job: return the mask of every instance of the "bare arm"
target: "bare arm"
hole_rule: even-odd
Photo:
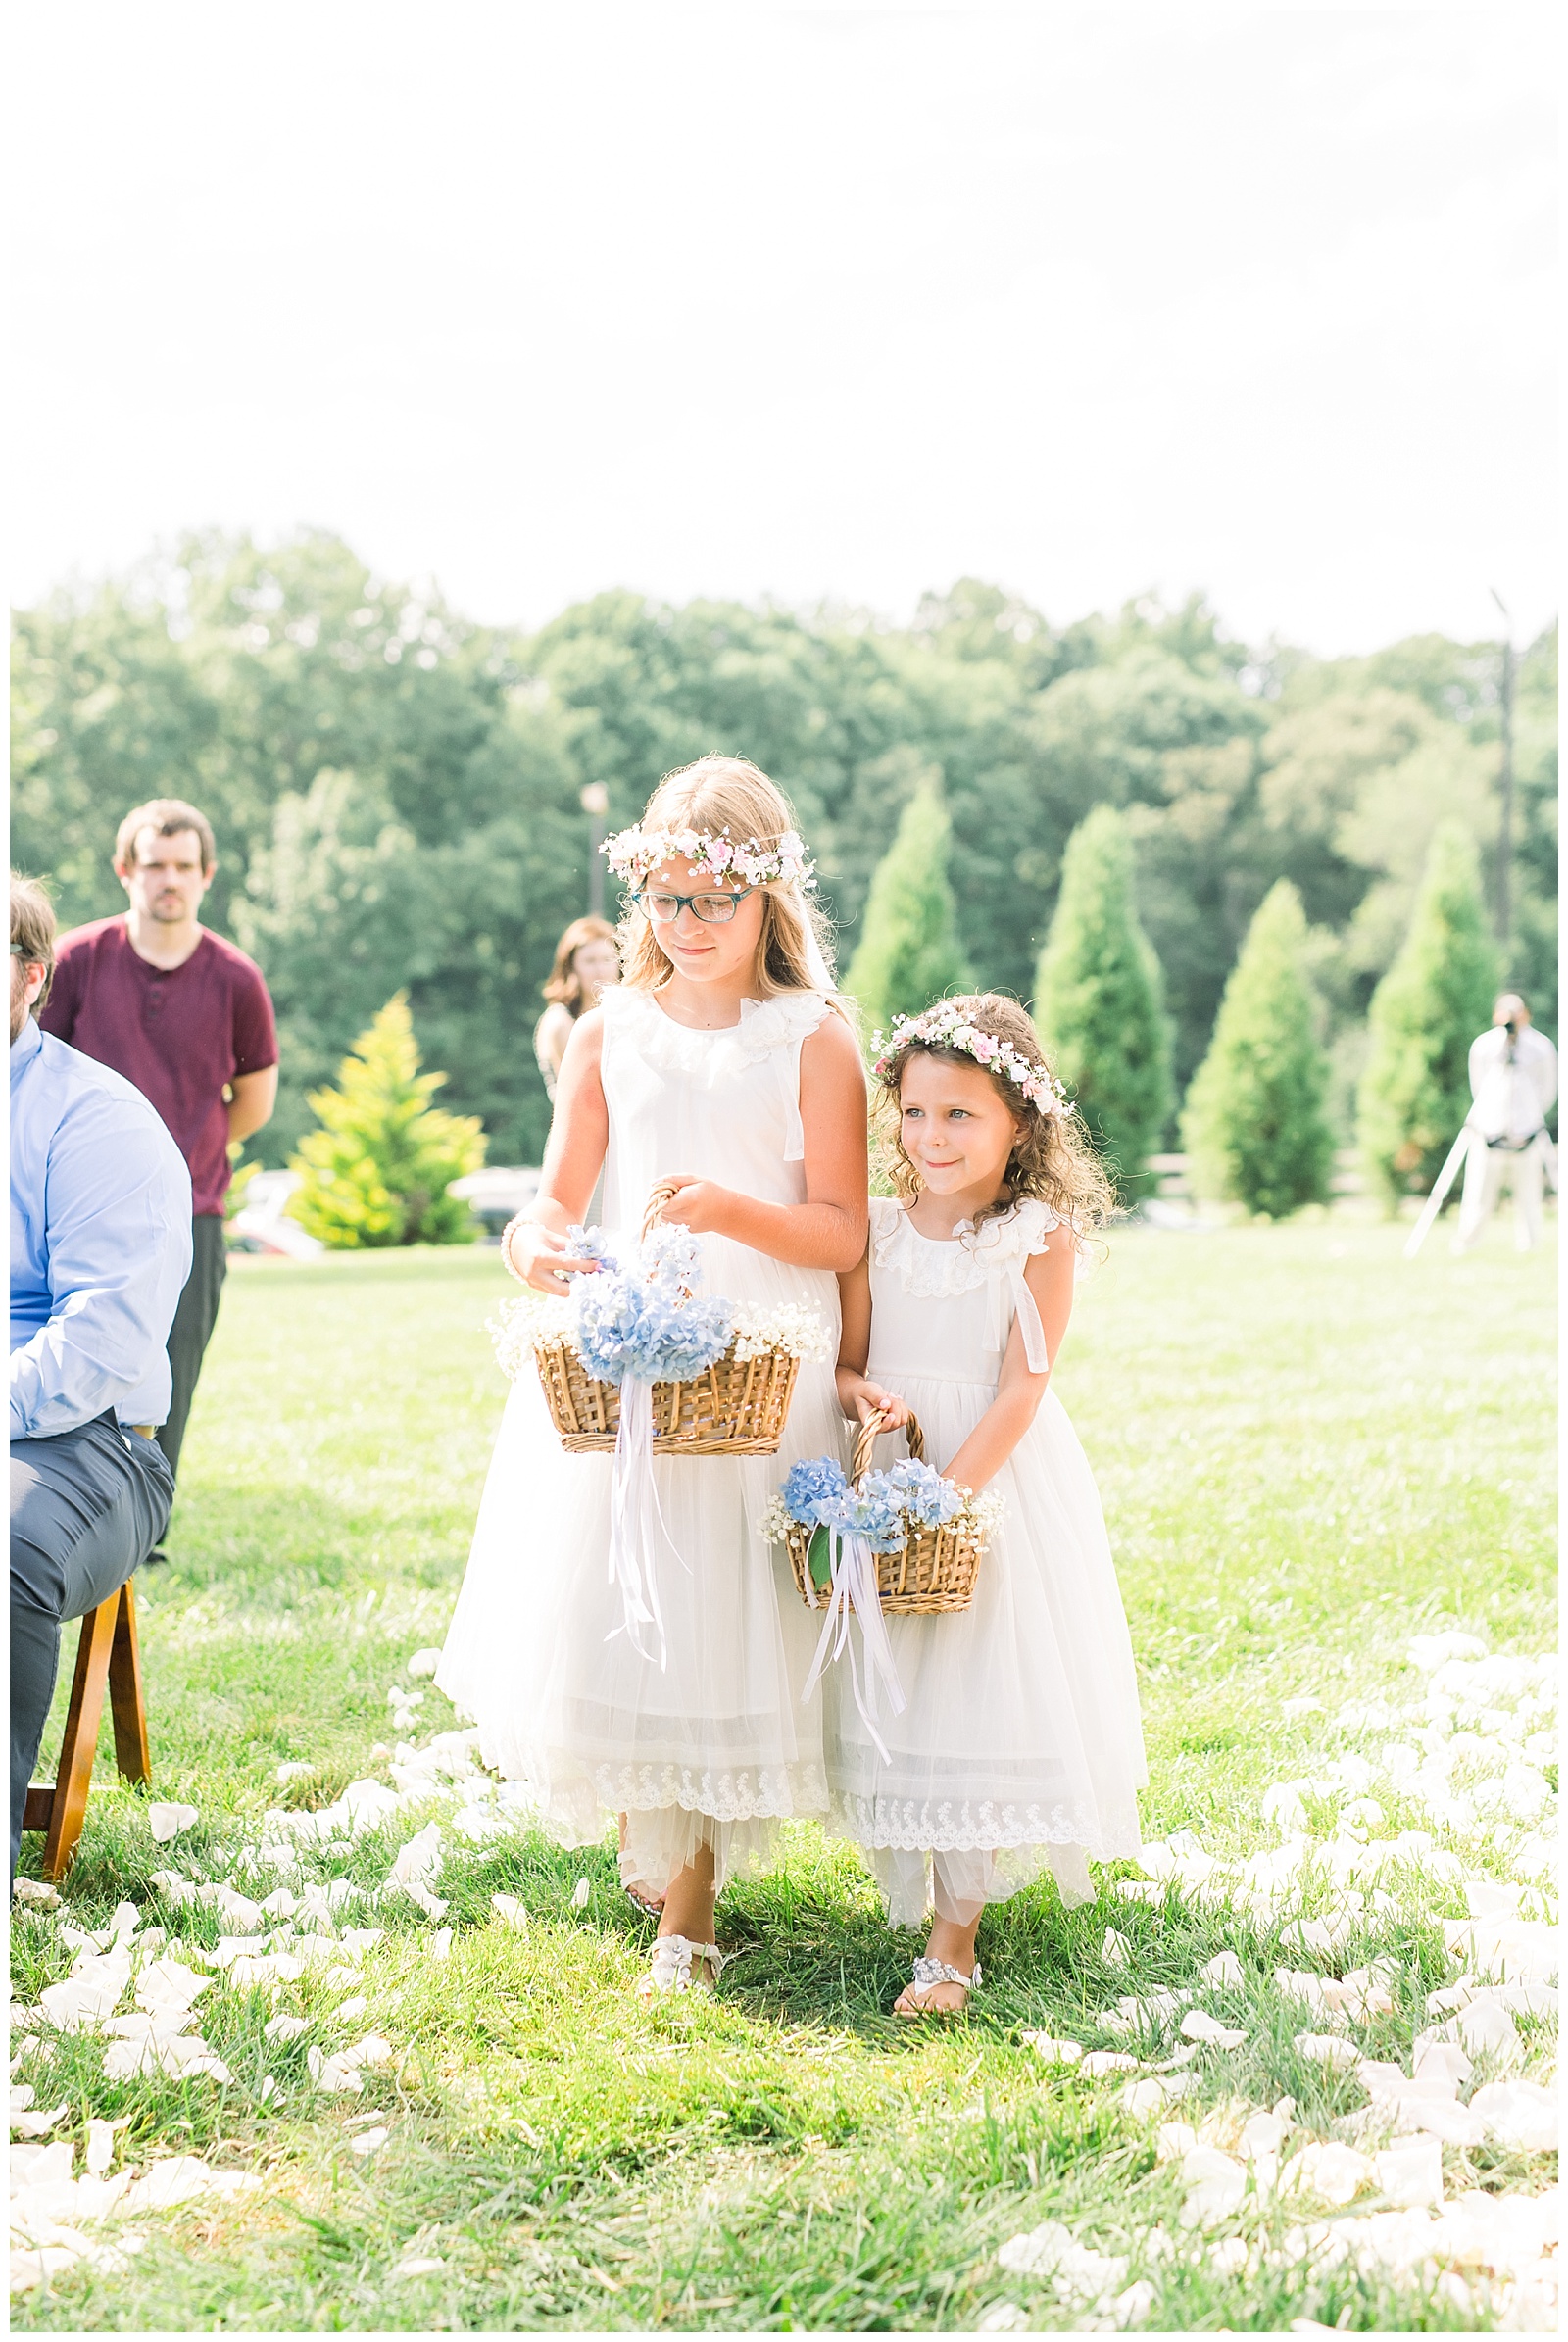
[[[676,1191],[664,1207],[664,1217],[697,1233],[717,1233],[790,1265],[847,1273],[862,1256],[866,1246],[868,1178],[864,1075],[855,1039],[841,1017],[831,1013],[802,1045],[799,1103],[805,1135],[806,1202],[795,1206],[766,1203],[710,1181],[670,1173]]]
[[[598,1265],[569,1251],[564,1241],[567,1228],[582,1221],[605,1159],[608,1144],[608,1111],[601,1079],[603,1016],[593,1009],[575,1021],[563,1058],[552,1124],[538,1195],[525,1224],[512,1233],[506,1248],[508,1264],[521,1281],[538,1291],[559,1294],[569,1292],[569,1274]]]
[[[844,1413],[864,1423],[874,1411],[884,1414],[886,1430],[901,1428],[909,1420],[909,1409],[903,1399],[865,1378],[869,1349],[872,1312],[868,1257],[864,1255],[855,1269],[839,1276],[841,1306],[841,1339],[835,1385]]]
[[[236,1075],[228,1085],[228,1144],[240,1144],[270,1120],[273,1111],[278,1084],[279,1067],[275,1064],[247,1074]]]
[[[1014,1321],[1002,1368],[996,1399],[945,1469],[946,1477],[970,1489],[981,1490],[1004,1464],[1033,1422],[1049,1386],[1051,1372],[1036,1375],[1029,1370],[1020,1325]],[[1059,1228],[1053,1232],[1048,1251],[1030,1256],[1025,1265],[1025,1280],[1039,1307],[1051,1368],[1055,1365],[1072,1310],[1076,1249],[1070,1230]]]

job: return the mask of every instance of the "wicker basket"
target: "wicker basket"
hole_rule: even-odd
[[[743,1361],[735,1357],[731,1348],[690,1382],[657,1382],[652,1388],[654,1453],[693,1455],[770,1455],[778,1450],[799,1368],[798,1357],[776,1349]],[[572,1345],[563,1340],[537,1347],[535,1358],[546,1401],[564,1446],[571,1452],[612,1451],[617,1443],[620,1387],[592,1377]],[[644,1238],[662,1217],[664,1203],[673,1190],[656,1187],[642,1220]]]
[[[875,1555],[881,1608],[885,1615],[958,1613],[970,1606],[985,1546],[985,1531],[973,1522],[960,1522],[915,1532],[901,1550]],[[798,1589],[810,1609],[826,1609],[831,1598],[831,1587],[818,1587],[811,1577],[808,1555],[814,1532],[803,1526],[792,1526],[786,1543]],[[858,1488],[869,1469],[874,1442],[882,1427],[882,1414],[874,1412],[858,1433],[852,1463],[852,1479]],[[906,1427],[910,1459],[924,1461],[924,1439],[918,1422],[911,1414]]]

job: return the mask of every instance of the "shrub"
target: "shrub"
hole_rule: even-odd
[[[1172,1107],[1170,1036],[1162,1004],[1163,986],[1158,963],[1137,917],[1131,843],[1119,811],[1102,805],[1077,827],[1067,845],[1058,902],[1037,973],[1037,1018],[1054,1062],[1124,1201],[1146,1190],[1145,1164],[1162,1133]]]
[[[845,989],[858,1003],[867,1028],[887,1030],[895,1013],[915,1014],[946,994],[970,990],[973,979],[957,943],[954,897],[947,873],[952,824],[934,785],[923,784],[905,808],[893,844],[873,874],[858,947],[845,979]]]
[[[1197,1192],[1239,1201],[1250,1212],[1278,1219],[1330,1194],[1334,1138],[1323,1112],[1328,1064],[1317,1041],[1315,1006],[1305,961],[1307,927],[1298,893],[1288,881],[1279,881],[1260,904],[1227,983],[1207,1054],[1191,1084],[1182,1122]]]
[[[353,1248],[471,1242],[477,1231],[466,1204],[447,1194],[450,1182],[483,1163],[486,1145],[479,1120],[433,1109],[428,1098],[448,1078],[442,1072],[422,1073],[406,996],[400,993],[381,1009],[339,1067],[339,1088],[311,1092],[308,1101],[322,1127],[304,1136],[291,1166],[302,1174],[302,1185],[289,1199],[289,1213],[331,1248]]]
[[[1392,1210],[1403,1195],[1430,1189],[1471,1106],[1467,1065],[1469,1046],[1488,1022],[1500,978],[1499,957],[1484,911],[1475,843],[1462,825],[1449,821],[1435,833],[1409,931],[1401,950],[1375,991],[1369,1011],[1370,1050],[1358,1093],[1358,1136],[1370,1181]]]

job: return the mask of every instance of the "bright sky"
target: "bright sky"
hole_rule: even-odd
[[[12,15],[14,597],[130,563],[188,526],[336,529],[387,575],[430,579],[479,618],[533,623],[599,588],[864,604],[893,618],[965,571],[1008,585],[1061,622],[1145,590],[1206,590],[1234,632],[1356,651],[1419,629],[1494,634],[1495,585],[1527,636],[1553,613],[1553,14],[1539,8],[1132,7],[606,9],[571,0],[270,0],[265,9],[192,0],[69,0]]]

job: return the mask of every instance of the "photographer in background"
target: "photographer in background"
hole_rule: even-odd
[[[263,1127],[271,1115],[277,1088],[277,1050],[272,1006],[260,969],[235,946],[201,926],[198,913],[217,869],[216,841],[207,817],[182,800],[152,801],[128,812],[118,832],[114,866],[130,902],[127,913],[74,929],[60,940],[56,980],[41,1021],[44,1030],[126,1077],[157,1108],[189,1168],[193,1197],[192,1265],[168,1342],[173,1389],[159,1442],[176,1474],[188,1415],[216,1319],[225,1271],[224,1203],[230,1173],[229,1148]]]
[[[173,1494],[173,1472],[153,1437],[168,1408],[172,1378],[165,1344],[191,1260],[189,1177],[174,1142],[148,1101],[122,1077],[40,1031],[31,1011],[47,998],[55,957],[53,909],[40,887],[11,877],[10,1214],[11,1869],[15,1874],[25,1799],[55,1686],[62,1624],[99,1606],[140,1567],[164,1531]]]
[[[1555,1180],[1555,1152],[1544,1118],[1557,1094],[1557,1056],[1552,1042],[1534,1030],[1528,1005],[1519,994],[1505,993],[1494,1003],[1492,1027],[1472,1044],[1467,1067],[1474,1102],[1466,1123],[1473,1135],[1467,1158],[1458,1227],[1452,1245],[1457,1254],[1477,1245],[1498,1201],[1505,1176],[1511,1180],[1515,1209],[1515,1246],[1522,1251],[1533,1249],[1542,1235],[1544,1183],[1549,1175]]]

